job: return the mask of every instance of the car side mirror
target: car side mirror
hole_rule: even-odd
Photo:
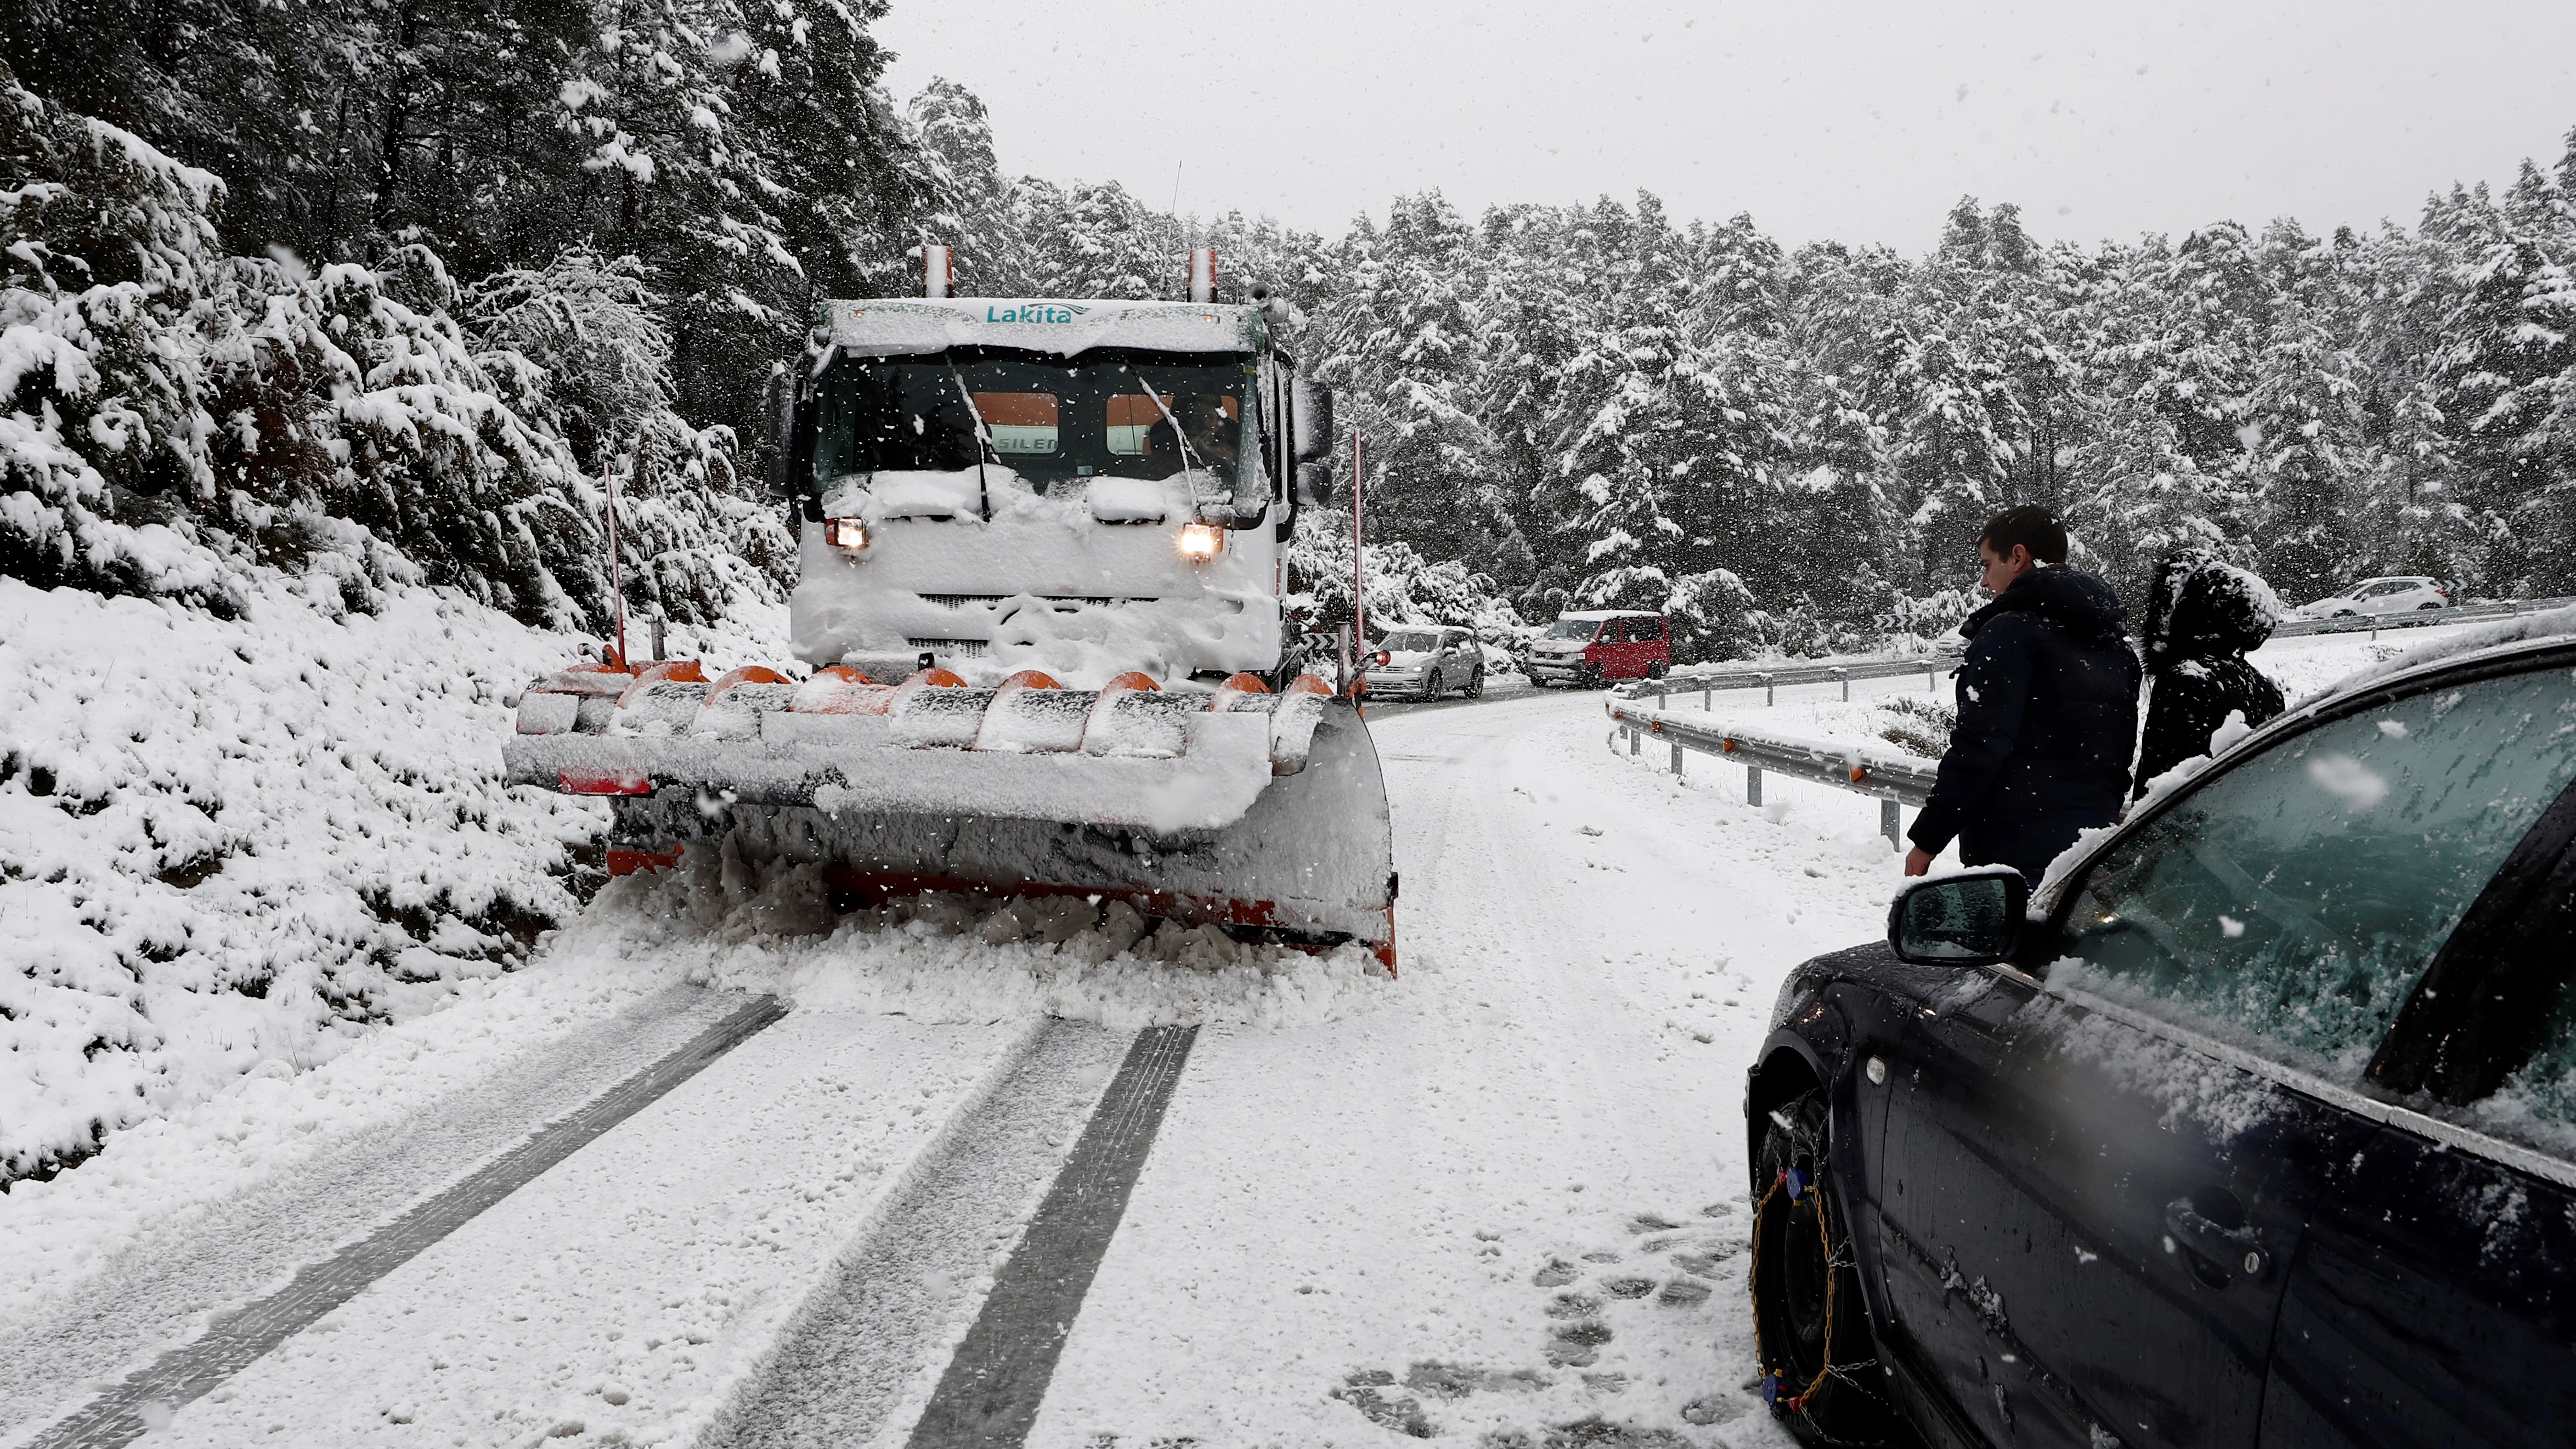
[[[1317,462],[1330,457],[1335,443],[1334,403],[1331,390],[1298,377],[1291,382],[1294,458],[1299,463]]]
[[[1991,964],[2009,959],[2020,942],[2029,887],[2021,873],[2008,867],[1982,867],[1958,874],[1910,883],[1892,902],[1888,922],[1888,942],[1899,959],[1914,964],[1968,966]]]

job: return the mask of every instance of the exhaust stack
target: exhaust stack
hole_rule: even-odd
[[[1188,300],[1195,303],[1212,303],[1216,301],[1216,254],[1214,248],[1196,248],[1189,253]]]
[[[953,295],[952,249],[945,245],[925,243],[922,247],[924,297],[929,298],[946,298]]]

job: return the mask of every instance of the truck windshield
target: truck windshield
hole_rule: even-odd
[[[1594,638],[1600,627],[1600,621],[1561,619],[1548,628],[1544,637],[1558,639],[1580,639],[1589,640]]]
[[[1066,358],[991,349],[960,349],[940,356],[836,359],[821,381],[812,479],[819,490],[851,476],[894,470],[959,471],[979,462],[978,418],[991,448],[986,460],[1008,465],[1039,489],[1100,474],[1158,479],[1194,467],[1232,484],[1244,451],[1244,408],[1253,367],[1250,356],[1228,354],[1160,354],[1103,350]]]

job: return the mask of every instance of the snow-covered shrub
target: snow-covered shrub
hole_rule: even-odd
[[[608,478],[619,481],[630,597],[698,625],[781,599],[793,568],[793,539],[737,469],[731,429],[693,427],[675,411],[669,307],[634,260],[569,250],[544,268],[505,270],[466,290],[426,246],[398,245],[372,266],[222,255],[213,221],[224,187],[119,129],[60,110],[0,73],[0,545],[0,574],[109,592],[168,595],[224,611],[237,610],[257,563],[325,577],[347,608],[371,609],[384,586],[403,580],[452,585],[533,625],[600,628],[610,615],[604,529]]]
[[[523,378],[523,410],[563,436],[586,477],[617,480],[621,552],[629,562],[630,602],[659,604],[674,620],[710,624],[754,602],[777,603],[793,583],[796,547],[778,509],[765,503],[736,467],[737,443],[730,427],[694,428],[673,410],[672,339],[662,317],[666,309],[639,260],[575,248],[540,269],[509,269],[487,278],[475,287],[469,310],[488,345]]]
[[[369,1025],[443,1004],[463,980],[498,973],[525,956],[537,933],[576,909],[572,845],[593,839],[605,823],[597,804],[501,786],[496,743],[511,726],[505,698],[570,656],[569,642],[447,591],[389,583],[371,616],[347,612],[330,580],[254,569],[237,621],[169,601],[0,583],[0,996],[0,1183],[81,1158],[119,1127],[210,1096],[263,1064],[299,1069],[329,1058]]]
[[[206,407],[202,343],[192,318],[205,289],[222,182],[208,172],[180,165],[126,132],[49,104],[21,87],[0,63],[0,574],[120,593],[168,593],[226,611],[238,607],[240,584],[221,541],[202,538],[188,511],[215,486],[204,444],[214,425]]]
[[[1509,603],[1498,597],[1494,580],[1457,560],[1428,561],[1410,544],[1396,542],[1365,545],[1368,624],[1434,624],[1471,627],[1487,643],[1511,646],[1526,638],[1531,629]],[[1309,509],[1300,515],[1289,551],[1292,594],[1284,603],[1312,629],[1326,633],[1350,621],[1352,610],[1352,555],[1348,516],[1328,509]]]
[[[596,560],[601,525],[590,491],[562,438],[521,412],[510,392],[531,382],[502,360],[480,357],[453,316],[460,295],[435,254],[406,246],[375,268],[336,263],[310,270],[292,257],[226,259],[204,328],[218,426],[207,453],[220,492],[206,519],[259,542],[260,561],[302,568],[333,533],[320,519],[348,519],[431,583],[454,585],[528,623],[566,629],[600,619],[606,602]],[[372,552],[365,572],[380,585],[387,564]],[[320,569],[347,580],[356,571],[336,559]]]

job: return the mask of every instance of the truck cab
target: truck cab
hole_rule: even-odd
[[[1298,465],[1329,448],[1329,403],[1300,383],[1260,304],[923,297],[828,303],[807,354],[782,375],[772,398],[781,435],[774,483],[800,511],[800,581],[791,598],[793,651],[812,667],[846,666],[883,680],[934,667],[982,685],[1034,668],[1072,688],[1096,688],[1131,670],[1165,681],[1216,681],[1245,672],[1282,684],[1302,665],[1302,651],[1281,623],[1285,547],[1299,502]]]

